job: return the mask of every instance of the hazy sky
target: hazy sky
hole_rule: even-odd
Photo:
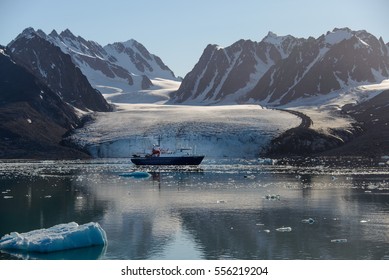
[[[317,37],[336,27],[348,27],[354,30],[364,29],[378,37],[382,36],[385,42],[389,42],[389,1],[385,0],[320,0],[271,0],[267,1],[255,0],[137,0],[111,0],[107,1],[91,0],[0,0],[0,44],[6,45],[28,26],[49,33],[54,29],[60,32],[67,28],[86,39],[95,41],[104,46],[109,43],[126,41],[133,38],[143,44],[151,52],[157,55],[178,75],[183,76],[192,69],[207,45],[211,43],[226,47],[240,39],[249,39],[260,42],[270,30],[279,35],[292,35],[298,37]]]

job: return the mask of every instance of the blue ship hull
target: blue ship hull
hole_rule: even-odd
[[[131,158],[131,161],[136,165],[199,165],[202,161],[204,157],[205,156],[181,156],[177,157],[171,156],[163,156],[159,157],[135,157]]]

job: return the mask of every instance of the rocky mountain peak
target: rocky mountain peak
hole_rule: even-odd
[[[53,29],[49,35],[49,36],[54,38],[59,37],[59,35],[55,29]]]
[[[43,30],[42,32],[41,29],[39,33],[37,30],[36,32],[34,28],[30,27],[26,28],[12,41],[15,41],[21,38],[24,38],[28,40],[28,39],[32,39],[34,36],[38,36],[42,37]]]
[[[67,38],[73,40],[77,40],[77,37],[68,29],[66,29],[60,33],[60,36],[63,38]]]

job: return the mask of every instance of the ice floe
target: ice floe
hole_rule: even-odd
[[[0,250],[18,250],[36,252],[47,253],[64,250],[101,245],[107,245],[107,239],[105,232],[98,223],[91,222],[86,224],[80,225],[74,222],[71,222],[66,224],[59,224],[46,229],[39,229],[24,233],[13,232],[5,235],[0,239]]]

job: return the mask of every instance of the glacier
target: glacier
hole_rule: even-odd
[[[262,108],[258,105],[193,106],[149,104],[120,104],[115,112],[105,113],[96,113],[93,121],[88,123],[82,128],[77,129],[69,140],[86,150],[95,158],[118,158],[129,157],[135,154],[142,154],[149,153],[159,137],[161,137],[161,146],[164,150],[173,151],[182,148],[193,148],[195,153],[204,155],[208,158],[255,158],[259,156],[262,150],[266,149],[272,139],[289,129],[298,126],[301,121],[298,117],[282,111]]]
[[[24,233],[12,232],[3,236],[0,240],[0,250],[9,251],[23,251],[43,253],[48,253],[72,249],[88,247],[100,245],[103,246],[107,244],[107,237],[105,232],[98,223],[92,222],[86,224],[80,225],[74,222],[63,224],[59,224],[46,229],[39,229]]]

